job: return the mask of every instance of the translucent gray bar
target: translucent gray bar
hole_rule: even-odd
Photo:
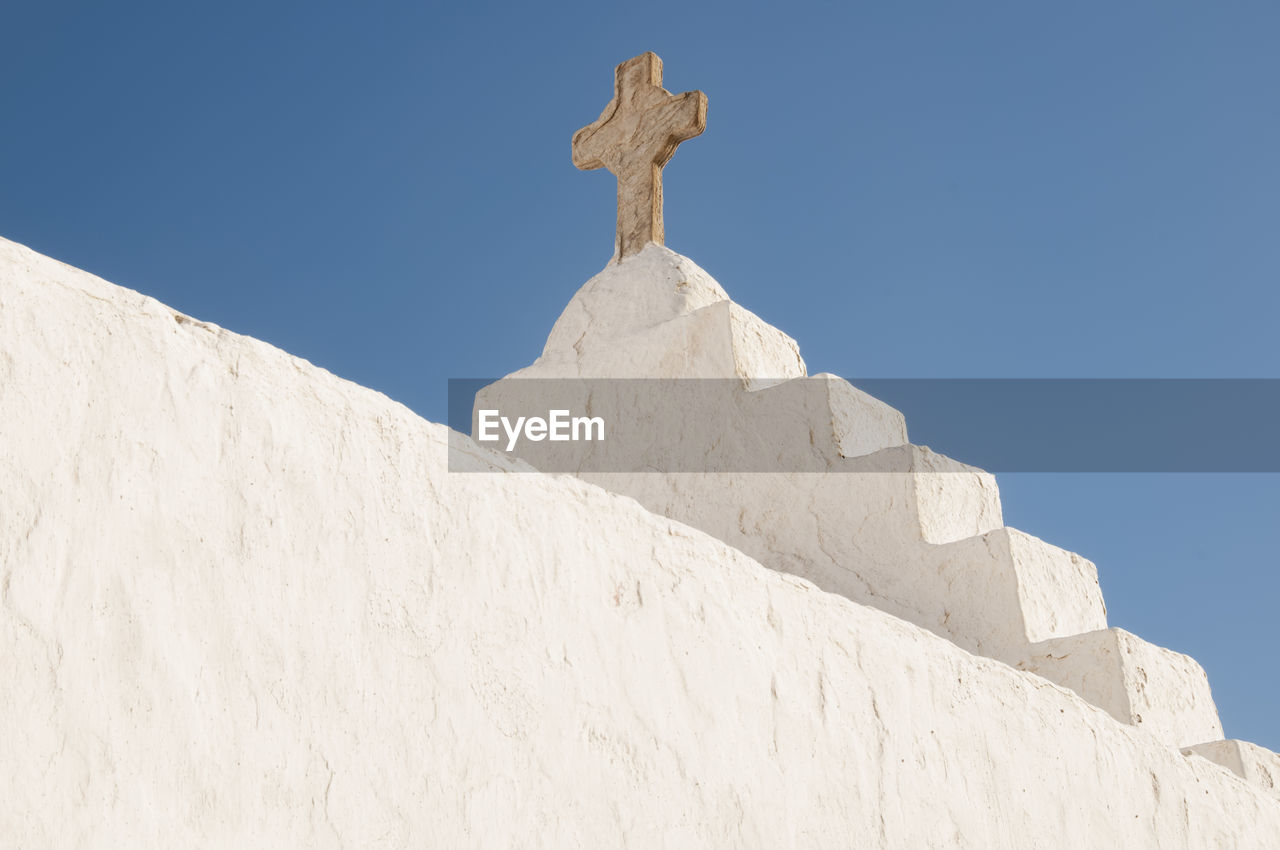
[[[520,416],[546,418],[552,410],[604,419],[604,441],[519,439],[509,452],[507,439],[480,443],[452,434],[449,469],[478,472],[492,465],[476,461],[478,445],[548,472],[898,472],[919,468],[920,454],[905,449],[893,417],[901,410],[912,441],[964,463],[940,465],[939,471],[979,468],[992,472],[1280,472],[1276,422],[1280,421],[1280,379],[859,379],[849,383],[830,375],[774,383],[711,379],[452,379],[449,383],[449,424],[454,430],[473,435],[478,409],[496,409],[513,424]]]

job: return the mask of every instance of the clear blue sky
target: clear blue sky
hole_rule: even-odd
[[[668,245],[700,262],[742,304],[796,337],[812,370],[867,377],[1280,377],[1280,82],[1280,7],[1262,3],[990,3],[762,5],[611,4],[7,3],[0,63],[0,234],[235,331],[257,336],[443,421],[447,377],[499,375],[531,362],[570,294],[610,258],[614,184],[605,172],[578,173],[569,162],[570,133],[595,118],[609,97],[613,65],[646,49],[660,53],[669,90],[703,89],[711,99],[707,133],[681,147],[665,180]],[[1207,668],[1228,734],[1280,749],[1280,656],[1277,645],[1279,475],[1018,474],[1000,476],[1007,522],[1097,561],[1113,624],[1198,658]]]

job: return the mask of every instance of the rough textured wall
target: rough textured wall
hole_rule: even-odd
[[[967,653],[914,626],[768,570],[722,543],[585,483],[531,474],[448,474],[445,432],[399,405],[265,345],[180,316],[152,301],[0,240],[0,764],[0,847],[871,847],[1276,847],[1280,803],[1205,760],[1185,756],[1040,678]]]

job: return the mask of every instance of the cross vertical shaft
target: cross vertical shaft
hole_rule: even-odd
[[[662,62],[650,51],[620,64],[615,71],[615,94],[597,121],[575,132],[572,141],[572,161],[581,170],[607,168],[618,180],[615,256],[617,260],[636,253],[649,243],[664,244],[662,169],[670,159],[679,143],[700,134],[706,126],[707,97],[698,90],[674,96],[662,87]]]

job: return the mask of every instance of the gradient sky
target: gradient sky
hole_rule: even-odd
[[[980,3],[757,5],[616,4],[31,3],[6,4],[0,66],[0,235],[145,293],[189,314],[265,340],[444,421],[446,378],[503,374],[531,362],[571,293],[610,259],[615,185],[606,172],[578,173],[568,159],[571,132],[595,119],[610,96],[614,64],[648,49],[663,57],[669,90],[703,89],[711,100],[706,134],[682,146],[666,173],[667,244],[707,268],[737,301],[798,339],[811,371],[868,377],[1280,377],[1280,237],[1280,7],[1262,3]],[[1113,624],[1195,657],[1207,668],[1227,733],[1280,751],[1280,655],[1276,651],[1280,475],[1017,474],[1000,476],[1006,522],[1096,561]]]

